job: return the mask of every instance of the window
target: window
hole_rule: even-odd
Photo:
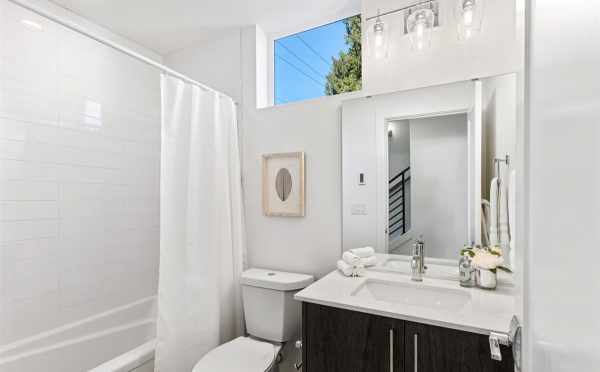
[[[361,18],[359,14],[336,22],[278,39],[274,40],[274,101],[275,105],[335,94],[360,90],[362,85],[361,62]]]

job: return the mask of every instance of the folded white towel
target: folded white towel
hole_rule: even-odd
[[[373,255],[367,258],[361,258],[361,263],[364,267],[375,266],[377,262],[377,257]]]
[[[361,258],[367,258],[373,256],[375,253],[374,248],[368,246],[366,247],[350,249],[350,252]]]
[[[377,256],[373,255],[369,257],[362,258],[356,255],[350,251],[346,251],[342,256],[342,260],[348,265],[355,266],[360,265],[364,267],[374,266],[377,262]]]
[[[351,265],[355,265],[360,263],[361,259],[362,258],[357,255],[356,255],[350,251],[347,251],[343,253],[342,258],[345,262]]]
[[[515,269],[515,261],[516,257],[515,244],[516,240],[515,233],[516,209],[516,170],[512,169],[509,176],[508,195],[508,221],[509,237],[510,241],[509,246],[510,247],[509,258],[510,267]]]
[[[499,245],[498,217],[499,199],[499,190],[498,185],[499,181],[498,178],[493,178],[491,182],[490,189],[490,208],[489,231],[489,244],[492,246]]]
[[[351,276],[353,272],[354,268],[353,265],[351,265],[342,260],[338,260],[337,264],[337,268],[346,276]]]
[[[363,276],[364,274],[364,266],[360,264],[356,265],[351,265],[342,260],[338,260],[337,264],[337,268],[346,276],[350,276],[354,277]]]

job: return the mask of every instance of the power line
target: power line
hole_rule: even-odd
[[[283,42],[279,41],[276,44],[281,46],[307,67],[319,76],[325,79],[325,76],[323,75],[295,53],[283,44]]]
[[[326,64],[329,66],[331,66],[331,62],[326,60],[324,57],[313,48],[299,35],[295,35],[301,42],[317,56]]]
[[[276,57],[280,59],[305,76],[317,84],[324,88],[326,87],[320,82],[315,79],[311,76],[306,73],[301,69],[294,64],[290,62],[284,58],[279,55],[276,55]]]

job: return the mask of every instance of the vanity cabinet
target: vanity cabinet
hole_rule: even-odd
[[[357,312],[303,302],[303,372],[494,372],[514,372],[512,355],[509,348],[503,347],[502,352],[503,360],[499,362],[491,359],[487,336]]]
[[[397,354],[404,349],[404,321],[335,308],[303,303],[303,372],[338,371],[350,372],[389,371],[399,371],[403,370],[402,359]],[[393,369],[389,366],[393,362]]]
[[[510,348],[502,346],[502,362],[491,359],[488,336],[439,327],[410,322],[405,322],[405,338],[404,371],[441,372],[514,372],[514,364]]]

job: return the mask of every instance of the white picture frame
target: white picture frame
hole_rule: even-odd
[[[303,217],[305,214],[305,156],[304,152],[292,152],[288,153],[278,153],[266,154],[262,156],[262,190],[263,214],[267,216],[294,217]]]

